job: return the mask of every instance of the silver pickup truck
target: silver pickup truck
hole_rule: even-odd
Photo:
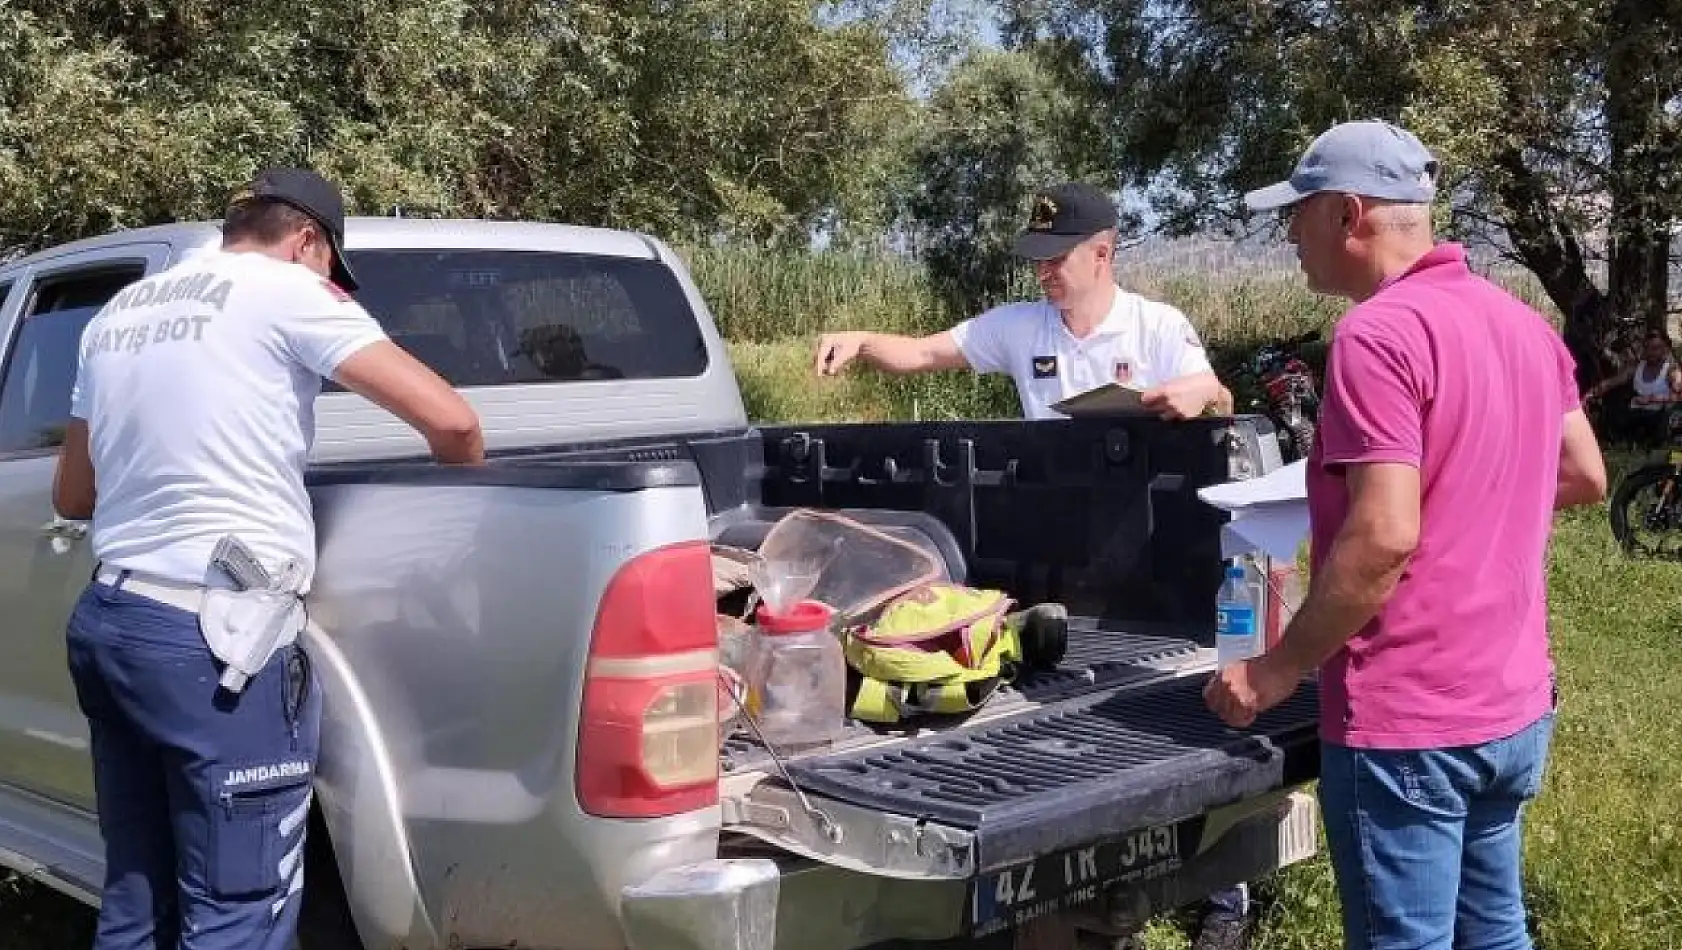
[[[1204,710],[1223,515],[1196,500],[1197,487],[1279,464],[1264,422],[1247,418],[1164,424],[1147,419],[755,427],[748,422],[724,344],[684,266],[666,245],[642,235],[544,224],[355,218],[347,242],[369,307],[397,341],[457,385],[480,411],[492,464],[476,471],[435,467],[403,423],[332,386],[321,398],[310,482],[320,526],[320,567],[306,639],[326,695],[301,938],[304,949],[841,950],[897,944],[999,946],[1125,933],[1143,917],[1305,858],[1315,850],[1316,697],[1311,685],[1249,730],[1227,730]],[[952,578],[1071,608],[1070,647],[1059,669],[1022,678],[970,717],[895,731],[854,725],[835,745],[784,758],[741,736],[720,737],[710,545],[754,546],[781,514],[801,506],[836,510],[939,551]],[[220,240],[211,223],[132,230],[54,248],[0,269],[0,865],[93,905],[103,874],[86,733],[65,668],[64,621],[92,568],[84,524],[56,518],[48,497],[82,326],[119,289]]]

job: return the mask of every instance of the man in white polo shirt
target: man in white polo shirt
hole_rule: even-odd
[[[1163,418],[1173,420],[1234,411],[1231,393],[1217,380],[1199,336],[1186,317],[1175,307],[1124,291],[1115,283],[1113,266],[1118,224],[1114,203],[1098,189],[1082,183],[1064,183],[1038,194],[1029,223],[1014,245],[1015,254],[1033,261],[1045,298],[999,306],[941,332],[919,338],[865,331],[824,334],[817,351],[817,371],[823,375],[836,375],[857,358],[893,374],[969,368],[978,373],[1005,373],[1013,376],[1025,416],[1030,419],[1065,418],[1051,406],[1067,398],[1114,381],[1140,389],[1144,406]],[[1245,946],[1252,922],[1246,885],[1211,894],[1202,915],[1196,950]]]
[[[1004,373],[1012,376],[1027,419],[1063,418],[1052,406],[1064,399],[1112,382],[1140,388],[1145,406],[1167,420],[1194,417],[1209,411],[1231,412],[1231,397],[1215,376],[1197,332],[1178,309],[1122,290],[1114,281],[1117,217],[1113,202],[1098,189],[1082,183],[1066,183],[1038,194],[1029,224],[1014,246],[1015,253],[1034,262],[1044,299],[1001,305],[944,331],[920,338],[864,331],[824,334],[817,351],[817,372],[835,376],[857,358],[893,374],[968,368],[980,373]]]

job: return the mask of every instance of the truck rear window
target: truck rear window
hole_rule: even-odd
[[[547,252],[466,250],[369,250],[348,253],[359,281],[358,301],[379,320],[393,340],[459,388],[570,381],[691,377],[706,371],[708,358],[696,317],[674,275],[658,261]]]

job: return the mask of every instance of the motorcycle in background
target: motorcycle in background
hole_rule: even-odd
[[[1274,424],[1285,462],[1292,462],[1307,457],[1315,439],[1320,396],[1311,368],[1301,354],[1302,348],[1319,338],[1321,331],[1315,330],[1284,341],[1269,342],[1259,347],[1245,365],[1245,372],[1255,379],[1261,395],[1252,401],[1252,407],[1268,416]]]
[[[1646,400],[1665,405],[1668,445],[1662,459],[1654,459],[1628,472],[1615,487],[1608,504],[1612,534],[1628,556],[1675,561],[1682,560],[1682,400]]]

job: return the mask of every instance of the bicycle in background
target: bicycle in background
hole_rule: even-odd
[[[1626,473],[1618,482],[1609,500],[1609,516],[1613,535],[1628,556],[1682,560],[1682,397],[1636,397],[1631,408],[1663,406],[1666,417],[1664,455]]]

